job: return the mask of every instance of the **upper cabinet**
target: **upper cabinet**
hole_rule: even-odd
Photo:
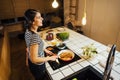
[[[24,12],[28,7],[28,3],[27,5],[28,1],[29,0],[1,0],[0,3],[0,19],[7,19],[19,17],[23,16]]]
[[[6,19],[20,17],[24,16],[24,13],[26,9],[30,8],[38,10],[42,13],[55,12],[61,11],[62,8],[63,10],[63,5],[62,1],[64,0],[57,0],[59,3],[59,7],[55,9],[52,7],[52,4],[53,0],[1,0],[0,3],[0,19]]]
[[[2,19],[13,18],[14,16],[14,10],[12,0],[0,0],[0,19]]]
[[[26,4],[30,1],[28,0],[12,0],[13,4],[14,11],[15,15],[13,16],[18,17],[20,17],[24,15],[24,11],[29,8],[29,4]]]
[[[45,10],[46,4],[45,6],[46,1],[48,4],[49,0],[28,0],[29,2],[29,8],[34,8],[32,9],[40,10],[40,12],[44,12]]]

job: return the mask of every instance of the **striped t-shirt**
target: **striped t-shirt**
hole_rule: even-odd
[[[42,40],[38,34],[28,30],[28,28],[25,33],[25,39],[28,50],[29,54],[27,55],[30,57],[28,57],[31,61],[30,56],[30,46],[34,44],[38,44],[39,48],[38,49],[38,57],[44,57],[43,45],[44,45]],[[37,64],[40,65],[44,63],[39,63],[41,64]]]

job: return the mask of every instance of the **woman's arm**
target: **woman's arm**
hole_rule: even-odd
[[[53,56],[49,57],[50,56],[44,57],[38,57],[38,44],[34,44],[30,46],[30,57],[32,62],[35,63],[40,63],[45,62],[50,60],[55,61],[57,59],[55,58],[59,58],[57,56]]]

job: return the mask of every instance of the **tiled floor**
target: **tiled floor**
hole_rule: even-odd
[[[10,42],[11,59],[11,73],[12,71],[10,78],[10,80],[34,80],[34,79],[29,70],[27,66],[26,68],[25,61],[25,41],[21,39],[17,38],[19,37],[15,35],[13,36],[14,35],[11,36],[11,34],[9,40]]]

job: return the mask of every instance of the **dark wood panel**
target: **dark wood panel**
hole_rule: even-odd
[[[5,19],[14,17],[14,13],[12,1],[10,0],[0,0],[0,19]]]
[[[29,8],[29,4],[28,0],[14,0],[13,4],[14,6],[15,13],[15,17],[20,17],[24,15],[25,10]]]

